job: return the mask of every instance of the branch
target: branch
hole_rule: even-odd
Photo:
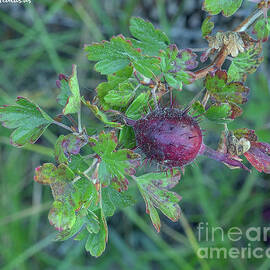
[[[224,45],[212,63],[206,67],[194,72],[195,76],[195,80],[197,80],[203,78],[210,72],[221,68],[228,55],[227,49],[227,45]],[[248,29],[257,19],[263,15],[263,10],[259,9],[254,12],[233,30],[235,32],[242,32]]]

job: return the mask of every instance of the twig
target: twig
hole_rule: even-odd
[[[247,30],[259,17],[263,15],[263,10],[261,9],[257,10],[256,10],[249,16],[240,24],[234,29],[234,32],[242,32]]]
[[[151,93],[154,101],[155,107],[156,110],[158,108],[158,104],[157,100],[156,93],[155,94],[157,87],[157,83],[154,87],[154,88],[151,89]]]
[[[202,104],[204,108],[205,108],[210,96],[209,92],[207,90],[202,100]]]
[[[210,72],[220,68],[223,64],[228,55],[227,47],[228,46],[224,45],[212,63],[206,67],[195,72],[194,71],[195,76],[195,80],[197,80],[203,78]],[[236,32],[241,32],[247,30],[259,17],[263,15],[263,11],[260,9],[261,10],[257,10],[254,12],[248,17],[238,26],[232,31]]]
[[[188,48],[192,51],[195,52],[203,52],[207,50],[209,48],[207,47],[203,48]]]
[[[88,173],[91,171],[98,161],[98,159],[94,159],[90,167],[82,173],[88,180],[90,178],[87,176],[87,172]],[[72,182],[73,184],[82,178],[81,176],[78,176],[74,178]]]

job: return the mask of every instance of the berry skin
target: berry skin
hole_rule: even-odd
[[[138,147],[142,150],[148,159],[152,159],[171,167],[182,167],[192,162],[198,155],[202,145],[202,132],[197,122],[192,117],[187,115],[185,112],[175,108],[159,108],[148,114],[146,117],[136,121],[133,126]]]

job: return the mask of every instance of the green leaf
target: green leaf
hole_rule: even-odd
[[[157,208],[165,215],[173,221],[177,221],[180,216],[180,208],[178,204],[181,198],[177,193],[166,190],[175,186],[178,182],[181,176],[180,171],[175,169],[173,171],[171,176],[164,173],[151,173],[136,177],[137,184],[146,204],[146,212],[149,213],[153,224],[157,231],[161,230],[160,229],[160,220],[157,211],[154,209]]]
[[[211,34],[212,31],[214,27],[214,23],[210,21],[211,17],[212,16],[207,16],[204,20],[201,27],[202,35],[203,39],[204,38],[210,34]]]
[[[102,132],[99,136],[98,140],[91,138],[89,139],[92,145],[93,150],[98,154],[102,162],[98,164],[103,168],[98,171],[99,175],[98,177],[100,181],[105,181],[105,185],[107,185],[108,181],[112,181],[112,186],[115,188],[120,190],[127,189],[128,182],[126,178],[126,175],[134,174],[134,170],[133,166],[129,160],[137,159],[141,156],[128,149],[121,149],[116,151],[117,142],[117,138],[114,132],[106,133]]]
[[[110,187],[107,187],[102,189],[102,207],[105,216],[113,216],[115,211],[118,209],[120,209],[131,206],[135,204],[135,201],[128,191],[124,191],[120,192]]]
[[[92,61],[98,61],[96,65],[95,64],[95,69],[102,74],[111,74],[120,70],[124,68],[129,65],[132,60],[140,58],[140,53],[134,49],[129,41],[125,39],[122,35],[114,37],[109,41],[111,42],[105,41],[102,43],[94,43],[90,45],[86,45],[85,49],[88,54],[88,59]]]
[[[88,237],[89,233],[87,229],[85,228],[83,228],[76,236],[75,234],[74,240],[79,241],[81,241]]]
[[[111,42],[105,41],[102,43],[94,43],[90,45],[85,45],[85,49],[88,54],[88,59],[92,61],[98,61],[95,67],[96,71],[100,72],[102,74],[111,74],[120,70],[124,68],[129,64],[131,59],[137,58],[139,56],[139,52],[135,51],[130,42],[125,39],[122,35],[118,36],[114,37],[109,41]]]
[[[158,65],[159,61],[158,58],[151,58],[147,56],[143,56],[137,49],[133,47],[132,43],[128,40],[126,40],[124,36],[118,34],[118,36],[111,38],[110,42],[106,41],[102,43],[94,43],[91,45],[86,45],[85,49],[88,54],[88,59],[92,61],[98,61],[94,68],[99,72],[105,75],[114,73],[120,70],[126,68],[130,63],[143,75],[150,78],[154,77],[154,71],[158,71]]]
[[[59,75],[59,80],[57,84],[61,89],[61,91],[57,98],[58,103],[62,106],[64,106],[63,113],[64,115],[68,114],[77,113],[80,109],[81,104],[80,103],[80,96],[79,85],[77,77],[77,67],[76,65],[72,65],[72,72],[71,76],[67,77],[63,74]]]
[[[270,18],[267,19],[263,18],[259,20],[258,19],[254,26],[253,31],[257,36],[260,41],[261,39],[263,43],[264,42],[268,40],[269,32],[269,28],[268,26],[270,22]]]
[[[220,1],[212,0],[205,0],[203,4],[203,9],[212,15],[216,15],[222,12],[222,15],[228,17],[234,14],[240,7],[242,3],[242,0],[218,0]]]
[[[259,66],[262,62],[263,60],[263,56],[260,56],[262,51],[262,48],[261,43],[256,43],[256,45],[255,45],[241,53],[239,53],[237,57],[233,58],[233,59],[230,66],[228,70],[228,81],[245,81],[248,73],[249,74],[254,73]]]
[[[83,230],[84,226],[87,222],[87,219],[85,215],[88,213],[85,211],[81,211],[76,218],[76,220],[72,227],[69,229],[64,230],[58,233],[55,240],[58,241],[63,241],[73,238],[77,235]]]
[[[231,113],[231,106],[228,104],[227,103],[218,105],[213,105],[206,111],[205,115],[209,120],[214,121],[218,121],[218,122],[226,120],[230,117]]]
[[[119,127],[123,126],[119,123],[113,122],[108,119],[106,114],[99,110],[99,109],[96,105],[92,105],[89,101],[85,101],[83,98],[83,103],[91,110],[96,117],[106,125],[112,127]]]
[[[87,221],[86,227],[89,233],[95,233],[95,234],[99,232],[100,228],[100,225],[98,217],[93,211],[88,210]]]
[[[131,66],[126,66],[125,68],[111,75],[107,75],[107,80],[109,81],[100,83],[96,89],[97,93],[97,96],[101,106],[103,110],[114,109],[118,109],[117,107],[113,106],[113,107],[105,101],[105,96],[111,91],[113,90],[118,92],[120,84],[129,82],[129,80],[128,79],[132,77],[133,71],[133,67]]]
[[[126,111],[126,116],[131,119],[136,120],[141,118],[142,114],[149,110],[149,101],[150,93],[148,92],[146,93],[141,93],[130,105]]]
[[[110,197],[110,193],[108,189],[109,187],[102,189],[102,207],[105,217],[112,216],[113,216],[116,209],[116,208],[113,203]]]
[[[70,198],[72,202],[73,208],[77,211],[81,209],[87,209],[91,204],[95,205],[97,204],[99,200],[98,193],[93,183],[94,182],[92,182],[85,178],[82,178],[75,182],[73,186],[73,190],[71,194],[70,193]]]
[[[69,164],[69,168],[76,174],[80,174],[84,172],[84,171],[88,169],[92,162],[92,160],[88,160],[84,159],[81,155],[72,155],[71,158],[71,160]]]
[[[120,144],[125,148],[131,149],[135,147],[136,146],[136,142],[135,135],[133,128],[129,126],[125,126],[120,130],[119,137],[119,144]]]
[[[226,102],[231,103],[242,104],[247,102],[247,97],[249,93],[249,88],[245,87],[242,82],[233,82],[227,83],[228,77],[227,78],[227,73],[226,71],[218,70],[212,76],[209,72],[205,79],[205,86],[206,88],[213,97],[219,102],[226,103]]]
[[[133,85],[129,82],[119,83],[119,90],[110,90],[108,94],[104,97],[105,102],[111,105],[112,106],[122,107],[126,107],[130,101],[134,96],[134,94],[135,94]]]
[[[137,72],[142,73],[140,74],[148,78],[153,78],[155,73],[155,76],[159,74],[160,72],[160,70],[159,65],[160,61],[158,58],[148,57],[150,56],[145,56],[140,58],[135,61],[133,61],[134,68],[135,68]]]
[[[105,250],[108,237],[108,232],[106,220],[104,215],[101,209],[98,210],[96,214],[98,218],[100,226],[100,228],[98,232],[89,234],[85,247],[86,250],[90,252],[91,255],[95,257],[99,257],[104,251]]]
[[[203,105],[202,105],[200,101],[197,101],[193,103],[192,106],[192,113],[193,111],[192,115],[197,116],[205,113],[205,109]]]
[[[165,33],[160,30],[155,28],[150,22],[146,21],[141,18],[136,17],[132,17],[130,21],[130,26],[129,28],[131,33],[137,40],[133,39],[131,40],[135,47],[137,48],[141,48],[145,54],[156,56],[159,52],[159,50],[164,49],[167,47],[170,42],[168,37],[167,37]]]
[[[68,230],[72,228],[72,227],[75,223],[76,219],[76,216],[74,211],[69,203],[56,200],[55,202],[54,200],[53,206],[50,211],[48,216],[50,224],[54,226],[58,231]]]
[[[105,161],[102,160],[98,165],[98,179],[102,184],[104,186],[108,186],[113,178],[112,174],[111,176],[110,168]]]
[[[193,82],[194,78],[194,74],[189,71],[197,67],[198,63],[196,60],[197,55],[193,53],[190,49],[180,50],[175,45],[171,45],[170,47],[160,53],[161,63],[160,65],[166,81],[171,87],[178,89],[182,89],[182,84],[189,84]]]
[[[11,129],[15,129],[10,137],[11,143],[15,146],[19,147],[23,146],[28,143],[34,144],[46,129],[53,121],[40,107],[29,100],[23,97],[17,97],[16,101],[17,105],[12,105],[8,106],[0,107],[0,121],[2,121],[4,127]]]

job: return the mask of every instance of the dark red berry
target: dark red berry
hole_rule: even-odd
[[[150,113],[146,117],[136,121],[133,126],[138,147],[143,151],[147,158],[152,159],[165,164],[172,168],[177,166],[182,167],[192,162],[198,154],[202,144],[202,133],[198,123],[184,112],[175,108],[160,108]]]

